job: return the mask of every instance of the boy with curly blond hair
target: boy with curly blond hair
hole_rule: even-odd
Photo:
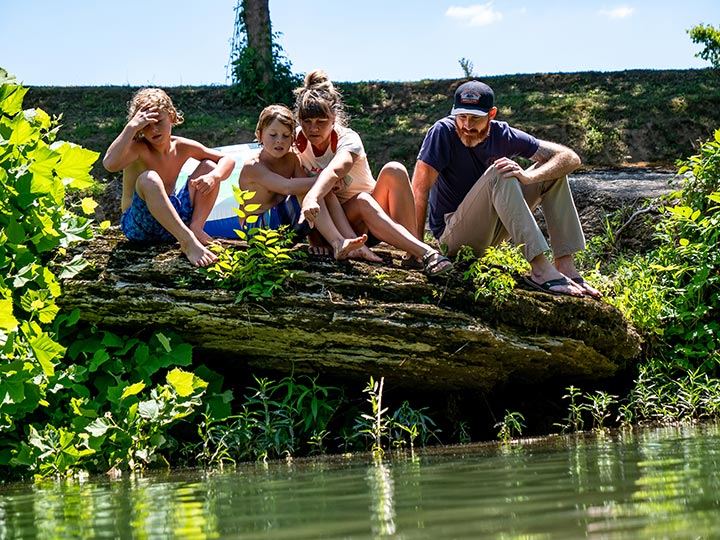
[[[203,228],[218,195],[220,183],[231,175],[235,164],[233,159],[194,140],[171,135],[172,128],[184,121],[182,113],[176,109],[167,93],[157,87],[138,90],[129,103],[127,124],[108,149],[102,163],[109,172],[123,171],[123,181],[121,229],[129,240],[145,242],[179,242],[182,251],[194,266],[206,266],[216,261],[218,257],[206,247],[213,240]],[[200,163],[180,190],[176,192],[176,184],[182,166],[191,157]]]

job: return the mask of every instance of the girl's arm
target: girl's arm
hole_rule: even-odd
[[[319,199],[324,198],[332,189],[339,179],[344,178],[351,169],[358,156],[346,150],[337,153],[326,168],[321,172],[303,200],[302,211],[306,219],[311,225],[320,211]]]
[[[264,165],[260,163],[256,163],[250,166],[243,167],[240,183],[242,189],[246,189],[253,184],[261,186],[270,192],[277,193],[284,195],[303,195],[312,187],[315,182],[316,178],[303,177],[301,178],[287,178],[272,171]],[[305,175],[304,171],[300,167],[301,174]]]

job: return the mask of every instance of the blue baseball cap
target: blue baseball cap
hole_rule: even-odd
[[[494,105],[494,92],[489,86],[479,81],[469,81],[462,84],[456,89],[454,97],[454,104],[450,115],[469,114],[479,116],[487,116]]]

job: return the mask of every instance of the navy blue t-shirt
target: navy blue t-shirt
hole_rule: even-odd
[[[515,158],[519,156],[529,158],[534,155],[539,147],[538,140],[525,132],[511,127],[505,122],[491,120],[489,136],[480,144],[471,148],[464,145],[456,131],[454,116],[448,116],[434,123],[426,135],[417,158],[437,170],[439,175],[429,194],[429,225],[435,237],[439,239],[445,228],[444,215],[455,211],[475,183],[496,160],[502,157]]]

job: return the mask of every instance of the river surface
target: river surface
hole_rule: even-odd
[[[706,426],[621,432],[600,436],[568,436],[516,442],[508,445],[493,444],[447,447],[373,460],[367,456],[341,457],[290,463],[251,464],[214,472],[186,471],[111,479],[48,481],[0,485],[0,539],[88,539],[92,538],[171,539],[443,539],[703,539],[720,538],[720,427]]]

